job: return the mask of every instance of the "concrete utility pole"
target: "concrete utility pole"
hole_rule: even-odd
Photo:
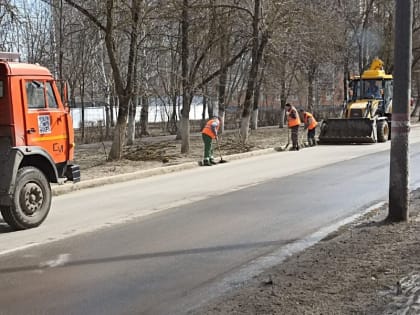
[[[395,0],[396,10],[394,52],[394,87],[393,85],[392,131],[390,173],[389,200],[389,212],[387,220],[392,221],[407,221],[409,217],[409,144],[408,139],[410,127],[409,112],[409,104],[411,96],[411,70],[412,48],[412,15],[413,9],[412,0]]]

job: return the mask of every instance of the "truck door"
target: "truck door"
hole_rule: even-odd
[[[63,107],[59,102],[56,96],[56,91],[53,87],[53,81],[49,80],[23,80],[25,95],[25,110],[26,138],[28,146],[38,146],[44,148],[51,156],[55,163],[64,162],[68,160],[69,145],[68,134],[68,129],[66,116],[67,114]]]

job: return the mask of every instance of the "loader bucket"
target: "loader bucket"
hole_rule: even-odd
[[[327,119],[322,123],[319,138],[319,143],[372,143],[376,142],[376,121],[368,118],[350,118],[348,119],[338,118],[336,119]]]

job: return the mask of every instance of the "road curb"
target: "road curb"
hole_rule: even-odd
[[[156,168],[138,171],[129,173],[121,174],[116,175],[107,177],[97,178],[79,182],[74,184],[70,183],[67,183],[63,185],[56,185],[52,187],[52,191],[54,196],[65,194],[70,192],[88,188],[91,188],[104,185],[118,183],[126,181],[138,179],[145,178],[157,175],[170,173],[178,171],[183,170],[189,169],[197,166],[197,162],[188,162],[180,164],[168,166],[164,166]]]
[[[52,185],[52,192],[55,197],[56,196],[88,188],[90,188],[133,180],[145,178],[153,176],[166,174],[199,167],[197,162],[188,162],[179,164],[167,166],[163,165],[160,167],[128,173],[105,177],[97,178],[79,182],[74,184],[72,183],[67,183],[63,185]],[[249,157],[267,154],[275,151],[272,147],[267,149],[263,149],[225,156],[224,159],[228,160],[236,160]]]

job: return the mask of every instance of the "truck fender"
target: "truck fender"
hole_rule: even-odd
[[[11,205],[12,199],[11,199],[15,189],[16,176],[20,167],[27,166],[32,166],[36,167],[45,174],[46,178],[51,182],[56,183],[60,181],[57,169],[53,161],[47,152],[42,147],[36,147],[20,146],[11,148],[8,152],[3,152],[0,161],[0,205]]]
[[[36,146],[20,146],[15,148],[20,151],[24,156],[19,167],[28,166],[33,166],[39,168],[44,174],[49,181],[53,183],[58,183],[60,179],[56,165],[52,159],[50,155],[44,148]]]
[[[12,149],[7,152],[2,152],[0,168],[0,205],[12,205],[12,197],[15,187],[16,175],[24,155],[20,150]]]

